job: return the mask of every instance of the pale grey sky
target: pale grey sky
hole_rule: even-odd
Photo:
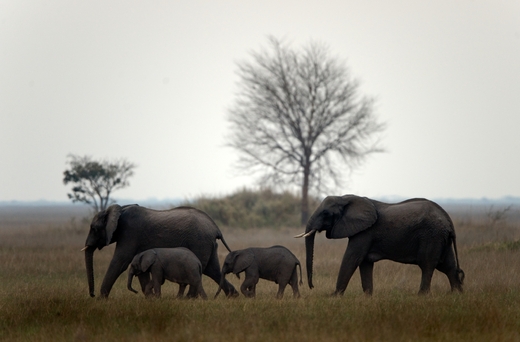
[[[0,0],[0,201],[65,200],[68,189],[61,183],[67,154],[71,153],[109,159],[124,157],[138,165],[130,187],[115,193],[116,197],[137,199],[189,198],[201,195],[226,195],[253,182],[251,178],[234,176],[232,165],[238,155],[224,145],[228,127],[226,117],[237,89],[236,61],[248,58],[250,51],[266,46],[268,35],[284,38],[297,47],[314,39],[328,44],[335,55],[345,60],[353,75],[362,81],[362,93],[377,98],[377,114],[388,126],[382,140],[388,153],[374,155],[350,176],[347,183],[333,194],[353,193],[371,197],[394,195],[410,197],[483,197],[520,196],[520,138],[520,0],[355,1],[348,0],[180,1],[78,1],[58,0],[34,1]]]

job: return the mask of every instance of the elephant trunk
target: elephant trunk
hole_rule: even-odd
[[[313,268],[313,258],[314,244],[315,234],[311,234],[305,238],[306,252],[306,263],[308,282],[309,288],[311,289],[314,287],[312,282]]]
[[[132,281],[134,277],[134,271],[132,267],[130,267],[128,271],[128,279],[127,286],[128,290],[129,290],[135,293],[137,293],[139,292],[132,288]]]
[[[223,271],[221,277],[219,285],[219,287],[214,297],[215,298],[219,295],[221,291],[225,284],[225,277],[226,275]]]
[[[85,254],[85,261],[87,274],[89,290],[89,293],[91,297],[95,297],[94,285],[94,281],[93,260],[93,255],[95,248],[96,247],[91,246],[87,246],[89,247],[84,248]]]
[[[315,239],[316,231],[313,227],[314,227],[315,216],[313,215],[309,220],[307,225],[305,234],[306,258],[306,265],[308,281],[309,288],[311,289],[314,287],[312,282],[313,268],[313,261],[314,243]]]

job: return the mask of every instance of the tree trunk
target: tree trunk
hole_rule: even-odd
[[[304,173],[302,189],[301,211],[301,225],[304,226],[306,225],[309,217],[309,210],[308,195],[310,167],[307,164],[304,168]]]

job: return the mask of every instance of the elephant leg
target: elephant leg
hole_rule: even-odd
[[[259,279],[258,275],[248,275],[246,271],[246,276],[244,281],[241,286],[241,291],[243,295],[249,298],[252,298],[256,296],[256,283],[257,285]]]
[[[279,288],[277,294],[277,299],[282,299],[283,297],[284,292],[287,285],[287,282],[283,281],[284,282],[279,282]]]
[[[198,295],[204,300],[206,300],[208,299],[207,294],[206,294],[202,285],[202,282],[200,282],[197,287],[198,290],[197,291]]]
[[[215,243],[215,246],[212,257],[209,260],[204,270],[203,269],[203,274],[207,275],[212,279],[220,286],[221,273],[219,261],[217,253],[217,247]],[[224,278],[224,283],[222,287],[227,297],[237,297],[239,294],[232,284]]]
[[[456,291],[462,292],[462,283],[457,270],[455,258],[453,251],[449,252],[443,261],[437,265],[437,269],[448,277],[449,283],[452,291],[458,290]]]
[[[151,271],[153,287],[155,297],[161,297],[161,285],[164,284],[165,280],[162,267],[156,263],[151,266]]]
[[[146,273],[142,273],[137,276],[139,280],[141,287],[142,291],[145,295],[146,296],[147,289],[150,290],[151,288],[152,287],[148,285],[151,284],[151,281],[149,272],[144,272]]]
[[[300,295],[298,285],[298,280],[297,267],[295,267],[291,276],[291,280],[289,282],[293,290],[293,297],[296,298],[300,298]]]
[[[434,269],[434,267],[432,267],[428,265],[429,266],[421,266],[422,274],[420,287],[419,294],[428,294],[430,291],[431,280],[433,275]]]
[[[179,283],[179,289],[177,294],[177,298],[180,299],[184,297],[184,294],[187,284],[181,283]],[[189,293],[188,291],[188,295],[189,297]]]
[[[430,292],[431,280],[435,269],[438,265],[440,261],[443,251],[444,243],[442,239],[438,238],[433,238],[428,241],[425,241],[420,247],[420,252],[418,256],[418,264],[421,269],[422,273],[420,289],[419,290],[419,294],[427,294]]]
[[[198,294],[198,289],[196,285],[192,284],[189,285],[189,290],[187,296],[187,298],[193,299],[197,298]]]
[[[156,297],[161,297],[161,282],[157,281],[154,281],[153,284],[153,295]]]
[[[348,245],[341,264],[334,295],[343,295],[352,276],[365,257],[367,248],[360,243],[353,242],[352,238]]]
[[[366,260],[363,260],[359,266],[360,273],[362,286],[364,292],[368,295],[372,295],[373,291],[373,269],[374,263]]]
[[[153,283],[151,280],[146,286],[144,291],[145,297],[149,298],[150,297],[154,295],[153,287]]]
[[[100,291],[100,296],[103,298],[108,298],[110,292],[114,284],[117,279],[128,267],[132,260],[132,256],[127,258],[121,255],[124,253],[118,253],[116,246],[116,250],[103,280]]]

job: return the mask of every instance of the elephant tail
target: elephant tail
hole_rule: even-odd
[[[219,232],[219,236],[218,234],[217,239],[220,239],[229,252],[231,253],[232,251],[227,244],[222,234],[222,233]]]
[[[453,246],[455,254],[456,261],[457,275],[461,284],[463,284],[465,276],[464,272],[460,267],[460,263],[459,263],[457,247],[456,242],[456,236],[454,232],[451,234],[451,238],[453,242]]]

